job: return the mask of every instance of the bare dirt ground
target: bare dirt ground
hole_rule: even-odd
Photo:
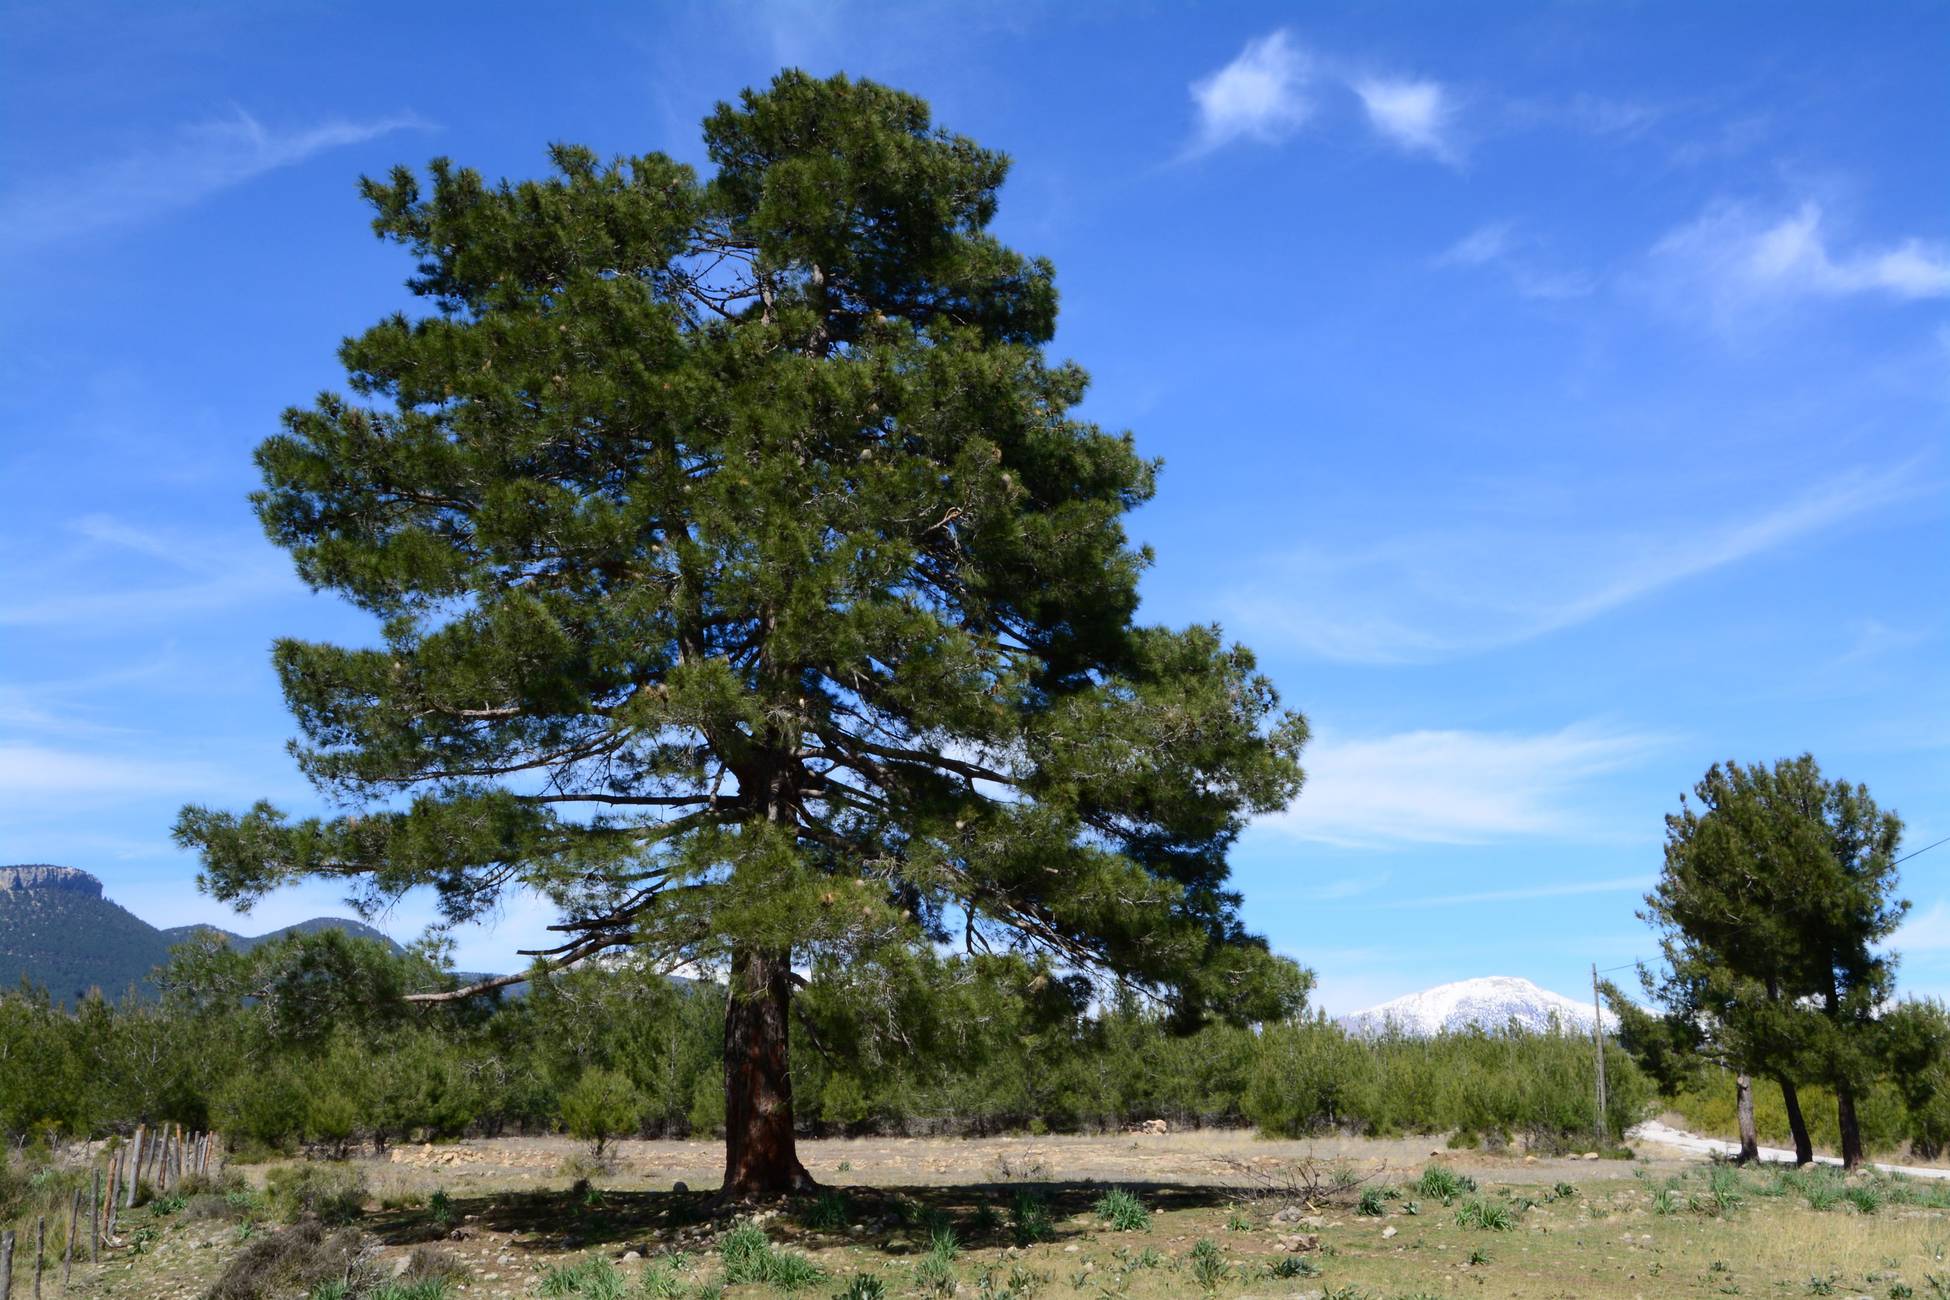
[[[1461,1296],[1555,1300],[1745,1294],[1950,1298],[1950,1199],[1920,1200],[1883,1182],[1834,1180],[1820,1205],[1771,1170],[1733,1174],[1690,1152],[1642,1143],[1631,1161],[1451,1152],[1432,1139],[1263,1141],[1244,1131],[1089,1136],[805,1141],[801,1159],[830,1191],[823,1197],[726,1211],[712,1203],[723,1151],[713,1142],[622,1142],[609,1169],[590,1174],[586,1149],[565,1139],[523,1138],[405,1147],[355,1160],[371,1191],[354,1225],[382,1273],[404,1267],[412,1251],[433,1244],[465,1272],[453,1300],[521,1300],[542,1295],[670,1300],[837,1300],[849,1282],[871,1275],[887,1300],[1400,1300]],[[126,1218],[122,1244],[99,1266],[78,1268],[71,1291],[50,1280],[46,1295],[188,1300],[202,1296],[248,1238],[277,1228],[142,1209]],[[756,1220],[777,1248],[818,1270],[796,1287],[728,1278],[718,1247],[728,1229]],[[1150,1214],[1141,1227],[1118,1232],[1097,1213],[1098,1198],[1112,1185],[1134,1191]],[[1466,1176],[1477,1184],[1445,1199],[1417,1183],[1432,1164]],[[1014,1224],[1023,1196],[1048,1207],[1048,1230],[1025,1240]],[[568,1265],[615,1271],[615,1289],[575,1288],[562,1280]],[[1317,1196],[1292,1191],[1293,1171],[1308,1165],[1325,1175]],[[953,1234],[951,1258],[936,1260],[942,1232]],[[299,1297],[303,1287],[263,1293]]]
[[[1030,1181],[1227,1187],[1250,1181],[1249,1169],[1270,1170],[1306,1159],[1358,1168],[1364,1176],[1417,1171],[1433,1157],[1457,1168],[1512,1183],[1551,1183],[1566,1176],[1584,1179],[1633,1177],[1634,1162],[1450,1151],[1428,1136],[1395,1140],[1331,1137],[1298,1141],[1265,1140],[1246,1130],[1200,1130],[1158,1134],[1014,1136],[966,1139],[884,1137],[802,1140],[801,1161],[821,1184],[890,1187],[955,1186]],[[383,1159],[365,1161],[375,1188],[486,1185],[505,1187],[560,1185],[559,1171],[586,1148],[565,1138],[510,1138],[394,1148]],[[723,1146],[715,1141],[649,1141],[616,1142],[609,1182],[618,1187],[664,1190],[680,1180],[692,1188],[716,1187],[722,1172]],[[1649,1148],[1643,1153],[1654,1172],[1670,1172],[1699,1163],[1692,1152]]]

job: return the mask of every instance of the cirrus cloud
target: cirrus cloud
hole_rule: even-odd
[[[1596,829],[1577,811],[1586,786],[1596,778],[1632,765],[1663,743],[1647,734],[1582,724],[1542,733],[1420,730],[1370,737],[1342,736],[1326,730],[1308,747],[1306,789],[1294,804],[1260,824],[1298,839],[1349,847],[1382,847],[1416,844],[1481,844],[1516,838],[1589,838]]]

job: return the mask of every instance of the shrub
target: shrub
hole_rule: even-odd
[[[1114,1231],[1144,1231],[1149,1225],[1148,1213],[1140,1199],[1133,1193],[1124,1189],[1111,1189],[1103,1194],[1095,1204],[1094,1211],[1098,1218]]]
[[[1379,1217],[1386,1213],[1381,1189],[1369,1188],[1363,1191],[1355,1207],[1355,1214],[1367,1217]]]
[[[369,1274],[361,1268],[362,1244],[358,1233],[345,1229],[330,1229],[314,1218],[256,1238],[233,1258],[207,1293],[207,1300],[267,1300],[300,1289],[309,1289],[325,1281],[353,1278],[369,1282]]]
[[[267,1175],[267,1194],[272,1207],[282,1221],[290,1223],[309,1216],[330,1223],[347,1223],[358,1217],[368,1194],[365,1178],[359,1170],[348,1166],[308,1163],[274,1167]]]
[[[847,1285],[834,1294],[833,1300],[885,1300],[886,1290],[884,1282],[874,1273],[857,1274],[848,1281]]]
[[[455,1285],[466,1282],[470,1276],[470,1271],[464,1261],[455,1253],[443,1247],[430,1245],[419,1245],[407,1257],[406,1265],[398,1277],[400,1281],[408,1284],[432,1282]]]

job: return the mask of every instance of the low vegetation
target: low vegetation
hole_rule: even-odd
[[[601,1177],[612,1142],[626,1136],[714,1136],[722,1127],[722,989],[598,967],[538,978],[527,997],[409,1009],[381,994],[441,977],[421,959],[334,931],[265,943],[245,954],[193,944],[165,971],[163,1001],[113,1004],[92,997],[71,1013],[26,992],[0,996],[0,1054],[32,1068],[0,1072],[0,1130],[20,1139],[109,1136],[142,1119],[221,1131],[242,1154],[344,1153],[409,1140],[565,1131],[589,1144],[567,1177]],[[1555,1151],[1589,1143],[1593,1063],[1583,1036],[1490,1028],[1429,1038],[1353,1038],[1323,1019],[1297,1019],[1254,1030],[1214,1023],[1186,1036],[1135,1000],[1094,1007],[1089,988],[1017,959],[980,958],[922,964],[902,991],[899,1024],[935,1026],[897,1052],[871,1020],[880,990],[826,977],[798,997],[802,1019],[827,1050],[795,1056],[793,1083],[810,1134],[1097,1131],[1160,1118],[1175,1127],[1254,1124],[1270,1135],[1460,1133],[1463,1144]],[[1654,1090],[1628,1056],[1608,1053],[1609,1123],[1614,1135],[1649,1112]],[[1899,1136],[1907,1110],[1868,1125],[1877,1141]]]
[[[859,1182],[752,1211],[715,1210],[705,1195],[642,1190],[634,1178],[605,1188],[595,1208],[561,1178],[545,1191],[503,1192],[483,1186],[450,1203],[451,1240],[424,1242],[437,1182],[399,1183],[402,1167],[388,1162],[390,1183],[340,1224],[301,1208],[294,1224],[275,1223],[287,1206],[328,1205],[348,1186],[328,1161],[266,1171],[275,1195],[236,1203],[212,1191],[156,1200],[128,1212],[107,1263],[78,1270],[72,1294],[159,1300],[166,1296],[230,1300],[759,1300],[766,1295],[851,1300],[1181,1300],[1187,1293],[1233,1300],[1266,1294],[1385,1300],[1466,1293],[1533,1300],[1572,1294],[1597,1300],[1650,1295],[1848,1295],[1901,1300],[1950,1294],[1950,1184],[1836,1170],[1542,1160],[1472,1153],[1429,1160],[1420,1170],[1392,1168],[1354,1146],[1351,1165],[1277,1169],[1262,1159],[1263,1183],[1094,1185],[1045,1169],[1035,1181],[892,1188]],[[1044,1238],[1024,1246],[1018,1225],[1040,1215]],[[1316,1189],[1301,1201],[1262,1191],[1277,1184]],[[224,1209],[199,1218],[197,1202]]]

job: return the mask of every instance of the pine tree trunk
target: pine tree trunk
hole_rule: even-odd
[[[1814,1156],[1811,1140],[1800,1105],[1796,1084],[1782,1077],[1779,1082],[1783,1095],[1784,1104],[1795,1147],[1797,1165],[1806,1165],[1813,1162]]]
[[[722,1195],[728,1199],[775,1196],[810,1189],[815,1183],[797,1159],[789,1062],[790,951],[740,948],[734,952],[730,971],[724,1051],[726,1094],[726,1161]]]
[[[1862,1137],[1852,1087],[1842,1086],[1836,1089],[1836,1097],[1842,1160],[1845,1169],[1853,1171],[1863,1162],[1864,1156]]]
[[[1740,1146],[1738,1162],[1744,1164],[1758,1163],[1759,1156],[1751,1077],[1743,1073],[1736,1077],[1737,1106]]]

